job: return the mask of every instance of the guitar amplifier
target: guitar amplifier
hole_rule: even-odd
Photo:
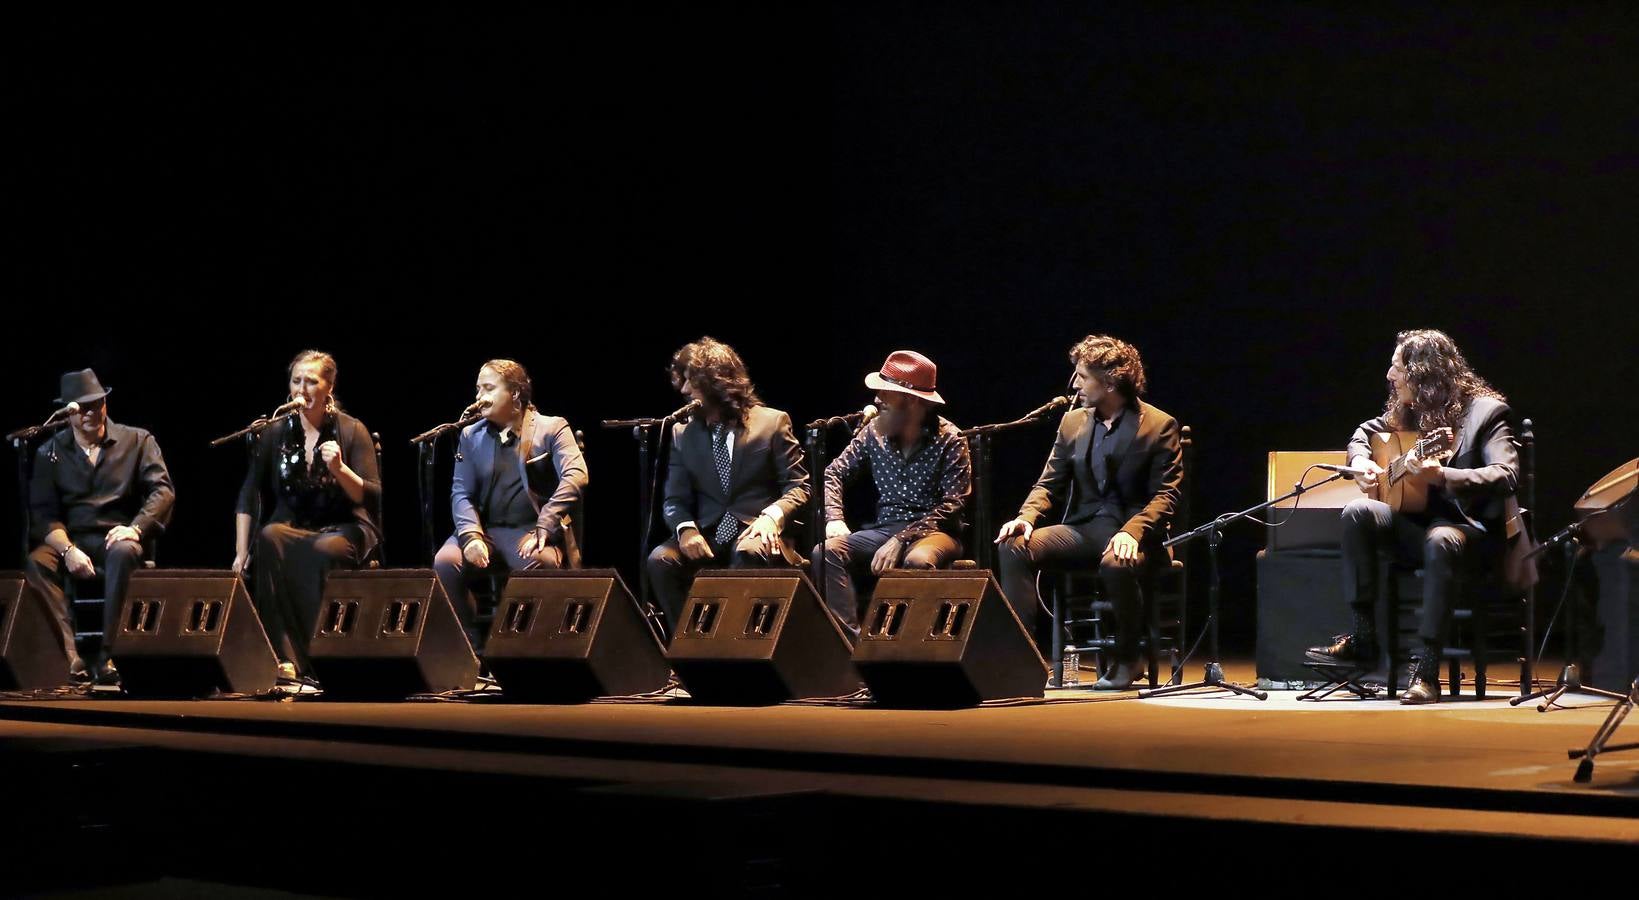
[[[1273,506],[1264,518],[1275,525],[1268,528],[1267,548],[1270,552],[1339,547],[1341,540],[1340,510],[1362,494],[1351,480],[1340,479]],[[1331,474],[1321,471],[1305,472],[1314,464],[1347,465],[1347,450],[1330,451],[1271,451],[1268,456],[1266,500],[1291,492],[1301,478],[1306,483],[1313,483]]]

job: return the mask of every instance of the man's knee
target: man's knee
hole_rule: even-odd
[[[1344,507],[1341,513],[1342,522],[1345,527],[1362,527],[1375,525],[1377,518],[1377,511],[1376,507],[1378,502],[1364,497],[1360,497],[1352,500]]]
[[[143,552],[141,544],[133,540],[120,540],[112,544],[107,551],[107,556],[109,564],[118,563],[134,563],[142,558]]]
[[[433,567],[441,576],[450,576],[462,574],[466,565],[464,555],[458,544],[446,544],[439,549],[434,558]]]
[[[43,544],[33,549],[26,562],[26,568],[29,574],[37,576],[55,576],[59,570],[60,564],[60,556],[48,545]]]
[[[999,561],[1002,566],[1029,566],[1033,561],[1028,540],[1021,537],[1011,537],[1000,546]]]
[[[683,558],[681,551],[667,543],[662,543],[654,548],[648,556],[647,563],[651,573],[658,573],[682,568]]]
[[[1107,583],[1134,580],[1138,577],[1141,567],[1141,561],[1122,562],[1109,555],[1105,555],[1100,561],[1098,568],[1098,574],[1101,580]]]
[[[1437,559],[1453,559],[1461,554],[1467,542],[1466,535],[1458,528],[1447,526],[1437,526],[1428,531],[1424,542],[1425,560],[1431,561]]]
[[[771,564],[773,557],[767,549],[762,547],[746,545],[742,545],[735,548],[730,561],[731,567],[764,567]]]
[[[826,539],[823,545],[823,557],[827,560],[840,564],[847,562],[850,557],[848,539],[844,537],[832,537]]]
[[[905,555],[901,568],[919,570],[937,569],[941,564],[944,556],[938,549],[923,547],[915,547]]]

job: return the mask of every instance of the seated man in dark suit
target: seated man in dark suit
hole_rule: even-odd
[[[64,575],[86,579],[104,575],[103,651],[94,676],[109,684],[118,678],[106,652],[131,574],[170,519],[175,493],[163,458],[154,437],[143,429],[117,424],[108,419],[106,398],[112,389],[104,389],[91,369],[63,375],[59,404],[78,403],[78,410],[68,415],[69,426],[40,446],[34,463],[29,500],[32,537],[39,542],[27,561],[26,579],[45,599],[55,615],[70,662],[70,676],[77,681],[91,676],[76,649],[74,621],[64,588]]]
[[[814,552],[815,578],[823,584],[826,601],[850,636],[858,636],[862,594],[872,589],[876,578],[895,568],[928,569],[947,567],[961,552],[962,513],[971,488],[971,462],[967,441],[954,424],[936,411],[945,402],[936,389],[937,366],[924,355],[904,350],[891,353],[879,371],[867,374],[865,384],[876,392],[877,417],[862,427],[824,473],[826,540]],[[845,521],[844,488],[862,475],[869,475],[879,496],[873,521],[858,531],[850,531]]]
[[[434,569],[476,647],[483,643],[474,631],[475,601],[467,587],[468,575],[479,572],[505,573],[523,568],[566,568],[579,564],[572,519],[588,483],[587,468],[571,427],[563,417],[542,415],[534,405],[532,383],[522,364],[499,358],[481,366],[476,385],[477,403],[488,403],[484,419],[462,430],[452,481],[451,502],[456,532],[435,555]]]
[[[1422,613],[1402,704],[1436,703],[1439,696],[1438,664],[1449,632],[1455,577],[1463,567],[1501,564],[1506,545],[1507,511],[1519,479],[1518,457],[1504,397],[1471,370],[1452,339],[1440,331],[1420,330],[1399,333],[1388,371],[1389,395],[1384,414],[1358,425],[1348,447],[1350,465],[1368,472],[1355,480],[1363,493],[1377,490],[1385,470],[1372,459],[1371,440],[1377,433],[1453,428],[1453,452],[1448,460],[1412,458],[1410,470],[1428,488],[1426,506],[1421,512],[1397,512],[1383,501],[1363,497],[1350,502],[1342,512],[1343,590],[1356,618],[1354,631],[1306,653],[1311,662],[1375,666],[1380,654],[1375,612],[1379,598],[1378,561],[1390,559],[1422,564],[1425,577]]]
[[[1129,689],[1139,668],[1139,635],[1142,618],[1139,580],[1147,566],[1162,565],[1170,557],[1161,545],[1178,502],[1183,473],[1180,427],[1172,416],[1140,399],[1147,387],[1143,364],[1136,347],[1112,337],[1091,334],[1071,350],[1078,405],[1063,416],[1047,463],[1015,519],[1003,525],[998,536],[1002,590],[1032,634],[1040,600],[1036,583],[1039,571],[1097,566],[1099,580],[1115,611],[1116,665],[1093,686],[1101,691]],[[1062,523],[1037,527],[1053,512],[1062,517]]]
[[[801,448],[787,413],[762,405],[739,354],[726,344],[704,337],[679,349],[671,361],[673,386],[700,407],[698,413],[673,428],[662,513],[673,536],[656,546],[647,560],[651,583],[670,626],[675,629],[693,574],[704,566],[800,565],[801,558],[784,533],[809,498],[809,481]]]

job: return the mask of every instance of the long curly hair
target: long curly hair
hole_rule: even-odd
[[[1138,350],[1132,345],[1115,337],[1093,334],[1084,338],[1071,349],[1069,356],[1073,365],[1085,364],[1092,370],[1103,370],[1117,391],[1130,401],[1144,394],[1148,388],[1144,366]]]
[[[745,423],[751,409],[761,404],[743,360],[733,348],[705,335],[697,341],[685,345],[672,356],[669,371],[673,387],[680,390],[685,384],[692,385],[705,404],[719,411],[725,419]]]
[[[1439,330],[1421,329],[1400,332],[1396,337],[1396,354],[1415,397],[1411,404],[1402,404],[1392,384],[1383,415],[1390,428],[1423,431],[1443,427],[1457,428],[1473,399],[1488,396],[1503,401],[1503,395],[1472,370],[1452,339]]]

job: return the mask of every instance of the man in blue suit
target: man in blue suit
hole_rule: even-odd
[[[488,404],[484,420],[462,430],[452,482],[451,503],[456,532],[435,555],[434,569],[475,644],[479,643],[474,627],[476,604],[467,585],[468,578],[480,574],[503,574],[520,568],[574,568],[579,566],[579,553],[572,525],[587,483],[587,469],[573,432],[565,418],[543,415],[533,405],[531,381],[522,364],[499,358],[483,364],[476,383],[476,400]],[[533,466],[527,461],[541,457]]]

